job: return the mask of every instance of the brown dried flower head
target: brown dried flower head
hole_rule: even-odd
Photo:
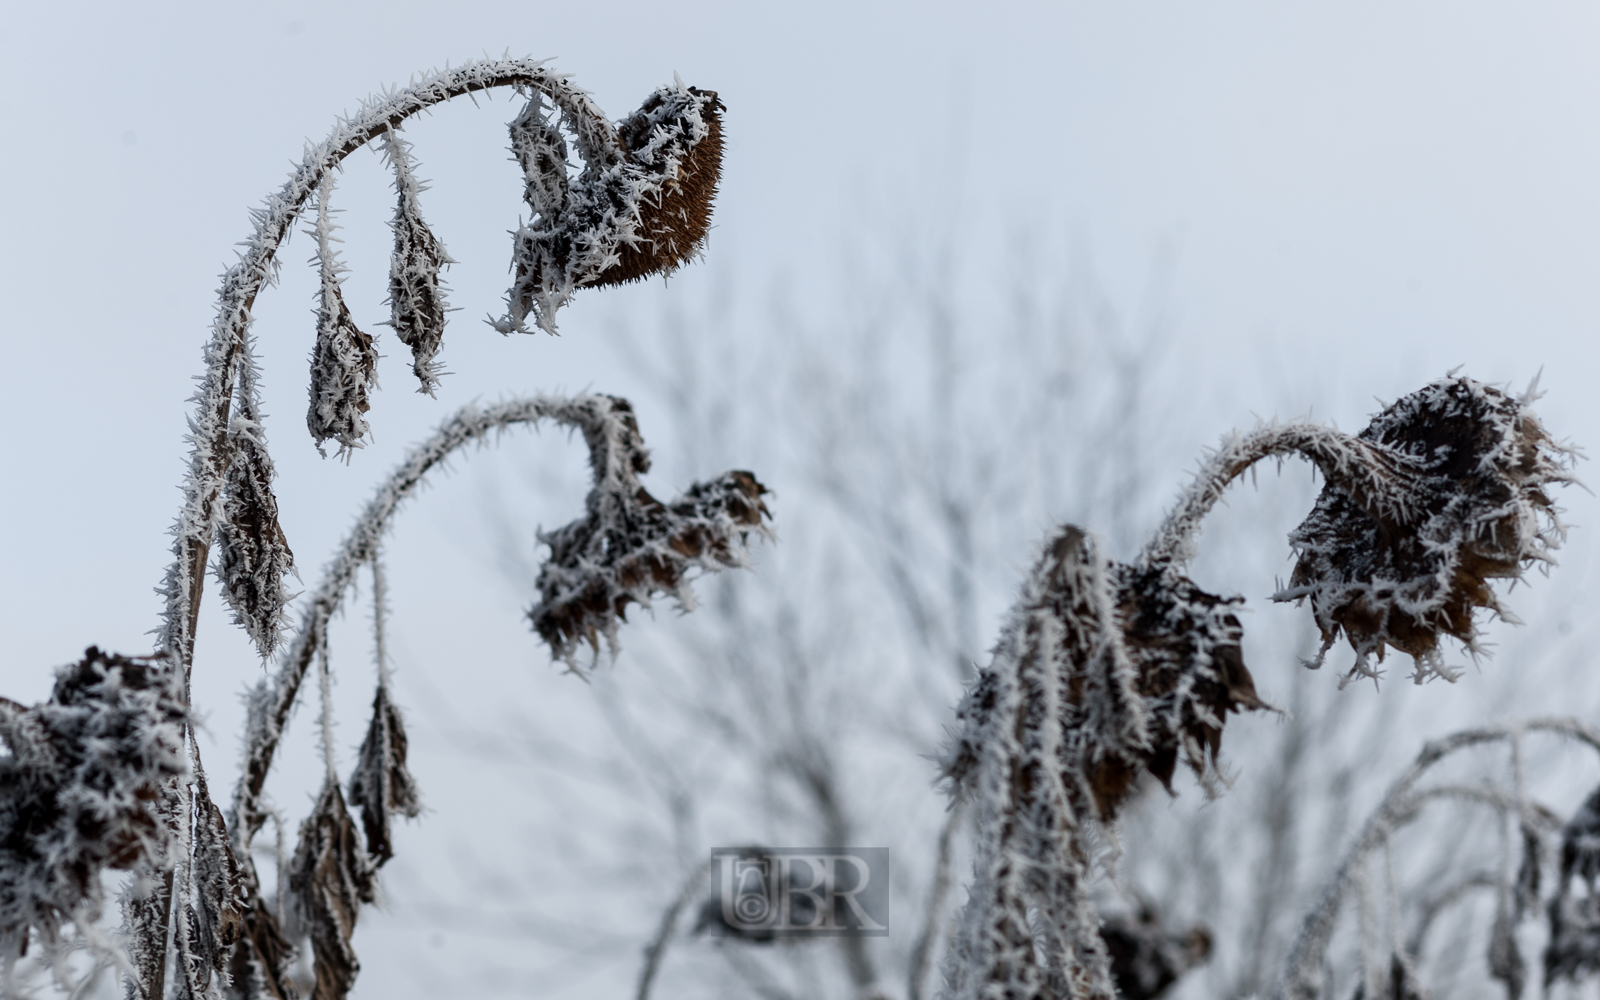
[[[1369,657],[1381,661],[1388,646],[1415,657],[1418,683],[1433,675],[1454,678],[1440,658],[1439,637],[1450,636],[1476,652],[1475,610],[1481,608],[1509,619],[1490,586],[1494,579],[1517,579],[1533,563],[1551,563],[1550,553],[1563,541],[1564,529],[1547,489],[1571,481],[1572,450],[1554,442],[1528,406],[1533,394],[1519,398],[1464,377],[1446,378],[1397,401],[1378,415],[1359,436],[1373,456],[1358,487],[1325,466],[1329,480],[1310,515],[1289,537],[1299,556],[1288,587],[1276,599],[1309,599],[1324,641],[1318,664],[1342,632],[1358,654],[1352,675],[1377,676]]]
[[[551,551],[536,580],[541,602],[528,614],[536,630],[559,658],[571,664],[580,642],[598,652],[602,636],[614,648],[617,629],[632,602],[648,607],[654,595],[671,594],[684,608],[692,607],[691,573],[744,565],[747,536],[767,533],[768,510],[761,498],[767,491],[750,472],[732,471],[708,482],[694,484],[682,497],[668,504],[657,500],[637,482],[650,465],[630,404],[621,398],[595,396],[591,406],[607,408],[584,421],[583,430],[590,447],[594,484],[586,501],[586,516],[539,538]]]
[[[567,146],[552,116],[547,116],[538,96],[510,126],[513,149],[525,172],[525,196],[535,217],[514,234],[515,283],[508,293],[508,315],[492,324],[503,333],[526,332],[524,321],[531,312],[539,327],[554,333],[553,315],[579,287],[615,285],[673,271],[699,254],[708,232],[722,159],[721,103],[715,93],[681,85],[659,89],[638,111],[613,128],[586,100],[568,99],[558,103],[563,120],[576,134],[584,168],[574,182],[567,177]]]

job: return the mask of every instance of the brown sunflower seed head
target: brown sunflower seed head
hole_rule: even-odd
[[[630,163],[637,165],[651,184],[640,200],[634,240],[621,245],[617,262],[599,274],[592,284],[599,286],[614,285],[670,273],[692,260],[703,248],[709,232],[714,201],[720,179],[723,145],[721,112],[725,110],[716,93],[690,87],[681,91],[664,89],[651,96],[640,109],[620,124],[619,131]]]
[[[1277,599],[1309,598],[1327,650],[1342,632],[1358,655],[1353,674],[1377,674],[1368,659],[1392,647],[1416,658],[1418,682],[1430,676],[1453,676],[1440,659],[1439,638],[1447,635],[1476,651],[1476,610],[1504,613],[1490,585],[1494,579],[1516,579],[1534,562],[1547,562],[1565,533],[1549,491],[1555,485],[1571,482],[1572,451],[1555,443],[1524,400],[1464,377],[1443,379],[1385,408],[1360,435],[1382,460],[1380,472],[1388,504],[1359,504],[1333,471],[1311,514],[1289,537],[1299,555],[1289,586]]]
[[[539,327],[554,333],[554,314],[580,287],[614,285],[672,272],[695,257],[704,248],[720,173],[723,144],[720,112],[725,109],[715,93],[677,85],[659,90],[616,128],[598,118],[586,104],[562,103],[563,122],[580,134],[579,148],[586,165],[576,181],[568,184],[565,172],[565,146],[536,98],[511,125],[514,150],[525,171],[525,194],[535,218],[513,234],[514,285],[507,295],[508,313],[491,324],[503,333],[526,332],[524,321],[531,313]]]

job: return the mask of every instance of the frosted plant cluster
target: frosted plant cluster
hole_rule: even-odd
[[[972,808],[976,832],[974,880],[946,964],[948,995],[956,1000],[983,997],[1112,997],[1111,966],[1088,893],[1093,857],[1112,837],[1110,825],[1143,770],[1169,786],[1180,756],[1204,783],[1212,777],[1228,712],[1264,708],[1241,656],[1238,599],[1210,595],[1181,574],[1204,518],[1232,480],[1263,458],[1297,453],[1315,462],[1329,482],[1310,518],[1290,538],[1302,555],[1291,586],[1278,599],[1309,598],[1328,646],[1343,628],[1357,654],[1353,673],[1373,673],[1367,658],[1390,645],[1416,658],[1418,679],[1446,673],[1436,647],[1439,634],[1450,635],[1475,650],[1472,611],[1480,606],[1506,616],[1487,586],[1489,577],[1517,578],[1531,564],[1548,562],[1562,530],[1547,487],[1570,481],[1571,452],[1551,440],[1523,400],[1465,378],[1447,378],[1395,403],[1358,437],[1310,424],[1273,425],[1227,441],[1207,461],[1136,562],[1124,566],[1106,561],[1093,537],[1070,525],[1051,538],[1013,606],[993,655],[957,709],[957,730],[943,765],[954,795]]]
[[[675,270],[698,253],[706,237],[720,170],[722,143],[718,95],[680,84],[653,93],[640,109],[613,129],[588,101],[554,95],[556,106],[547,111],[537,96],[510,126],[513,148],[526,173],[525,196],[534,217],[514,233],[516,280],[508,296],[508,314],[493,324],[503,333],[526,332],[525,320],[531,313],[539,327],[554,334],[554,314],[581,286],[617,284]],[[575,181],[568,181],[566,143],[554,120],[557,109],[573,129],[584,168]]]
[[[595,485],[584,518],[544,539],[553,549],[532,619],[557,656],[570,662],[577,643],[612,644],[627,605],[670,594],[688,608],[691,575],[742,564],[748,535],[767,533],[763,488],[749,473],[730,473],[664,505],[638,485],[648,460],[627,402],[603,396],[522,400],[458,413],[381,487],[303,608],[277,671],[251,695],[243,773],[227,818],[210,798],[198,750],[184,724],[200,601],[209,562],[234,617],[265,660],[276,654],[287,623],[294,558],[280,522],[250,329],[256,296],[276,278],[277,252],[312,200],[319,284],[306,423],[318,450],[330,439],[345,459],[367,438],[378,347],[355,323],[345,299],[329,200],[341,161],[375,143],[393,171],[396,195],[387,323],[410,352],[423,392],[437,388],[446,305],[439,272],[453,261],[422,217],[414,156],[399,132],[406,120],[452,98],[508,87],[529,101],[512,125],[512,143],[535,220],[515,233],[512,311],[554,331],[553,313],[581,286],[613,284],[673,270],[700,252],[721,167],[717,96],[678,84],[653,94],[640,111],[614,126],[568,78],[531,59],[483,60],[428,75],[367,102],[306,153],[285,184],[252,213],[253,232],[222,281],[187,438],[191,448],[170,566],[161,586],[166,605],[155,659],[135,660],[91,654],[62,678],[52,703],[31,709],[0,702],[8,783],[0,788],[0,949],[14,959],[33,929],[49,939],[65,918],[93,933],[103,869],[133,867],[136,875],[123,899],[127,941],[116,953],[136,998],[292,997],[298,989],[288,976],[301,941],[310,937],[319,1000],[345,996],[359,968],[349,942],[361,904],[374,900],[376,869],[393,855],[389,818],[418,815],[421,799],[406,767],[405,724],[387,683],[378,543],[399,503],[446,455],[506,427],[550,419],[581,432],[594,451]],[[329,682],[327,623],[345,601],[362,566],[374,572],[378,683],[366,737],[347,787],[334,772],[325,696],[323,734],[329,775],[292,857],[281,859],[288,899],[268,900],[255,870],[251,841],[274,811],[263,799],[264,781],[307,672],[317,660],[324,689]],[[588,167],[569,185],[562,127],[571,131]]]
[[[180,678],[167,658],[128,658],[89,647],[81,661],[59,669],[49,701],[28,708],[0,698],[0,737],[8,752],[0,758],[0,944],[9,983],[11,963],[27,950],[30,927],[49,945],[65,920],[87,929],[99,918],[103,904],[100,873],[105,868],[123,869],[167,860],[168,839],[160,806],[164,785],[185,772],[183,737],[187,717]]]
[[[403,716],[391,697],[385,640],[386,586],[380,555],[381,541],[402,504],[447,457],[515,426],[552,422],[581,433],[589,448],[593,482],[584,517],[540,539],[552,549],[539,578],[540,601],[529,616],[556,656],[572,664],[578,641],[614,640],[625,605],[666,594],[691,607],[690,578],[695,574],[743,564],[749,535],[767,535],[764,489],[749,473],[736,471],[690,487],[680,499],[662,505],[637,480],[650,464],[630,403],[617,397],[589,394],[569,398],[543,396],[462,410],[413,451],[375,493],[304,606],[299,626],[280,658],[277,675],[261,682],[250,696],[244,762],[228,825],[241,869],[245,932],[233,954],[235,990],[245,997],[283,997],[297,936],[310,935],[318,998],[343,997],[360,969],[350,942],[361,905],[375,899],[376,870],[394,855],[388,819],[420,813],[420,793],[406,766],[407,744]],[[289,869],[294,927],[283,927],[265,900],[251,854],[253,838],[271,816],[262,791],[286,726],[313,666],[328,684],[328,624],[351,596],[363,566],[372,572],[374,658],[378,676],[370,720],[345,797],[332,762],[312,814],[302,825]]]

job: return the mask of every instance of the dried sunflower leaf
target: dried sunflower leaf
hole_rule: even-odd
[[[414,819],[420,812],[421,806],[415,780],[406,768],[407,740],[400,711],[391,700],[387,685],[380,685],[375,694],[372,718],[360,750],[358,764],[350,782],[350,803],[360,810],[367,853],[373,867],[381,866],[393,856],[389,827],[389,816],[396,813]]]
[[[409,144],[392,131],[384,134],[384,153],[394,170],[398,205],[391,224],[395,237],[389,284],[390,323],[401,342],[413,350],[413,369],[420,383],[419,391],[432,395],[438,384],[443,365],[435,359],[440,348],[448,309],[440,276],[443,267],[454,262],[421,217],[419,199],[426,186],[418,182],[413,171]]]
[[[361,967],[350,943],[361,904],[376,899],[376,875],[360,846],[358,836],[337,782],[329,777],[311,814],[301,826],[297,848],[290,868],[289,885],[303,927],[310,936],[315,962],[313,1000],[340,1000],[347,995]]]
[[[320,282],[316,343],[311,357],[308,428],[320,451],[322,442],[331,438],[338,443],[341,456],[360,446],[370,429],[363,416],[370,408],[370,393],[376,386],[377,351],[372,337],[356,327],[340,291],[344,269],[331,247],[333,229],[326,203],[331,186],[331,177],[319,192],[317,223],[310,232],[317,239]]]
[[[290,597],[283,581],[293,569],[293,556],[279,523],[277,502],[270,485],[275,474],[259,421],[240,414],[232,419],[228,435],[233,456],[224,479],[218,533],[215,571],[237,624],[245,628],[263,658],[271,654],[285,625],[285,609]]]

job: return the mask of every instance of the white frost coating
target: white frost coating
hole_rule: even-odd
[[[370,429],[363,415],[369,410],[371,392],[376,386],[377,351],[373,339],[356,326],[339,290],[347,270],[331,246],[337,241],[328,203],[333,184],[332,174],[325,176],[318,190],[316,222],[306,233],[315,237],[320,281],[317,312],[317,337],[311,360],[307,426],[321,453],[323,441],[332,438],[339,444],[339,456],[348,458],[353,449],[362,447]]]
[[[1414,656],[1421,676],[1442,671],[1436,648],[1441,633],[1472,645],[1474,609],[1500,611],[1486,580],[1519,576],[1529,563],[1547,562],[1563,531],[1547,487],[1569,482],[1572,453],[1548,437],[1523,400],[1464,378],[1450,378],[1401,399],[1357,437],[1311,424],[1274,425],[1227,441],[1208,460],[1135,564],[1107,565],[1083,531],[1068,526],[1049,542],[1003,627],[993,658],[957,709],[958,731],[943,766],[958,798],[971,804],[976,824],[975,878],[945,968],[951,1000],[985,997],[1110,997],[1109,969],[1086,889],[1095,845],[1110,838],[1109,822],[1142,770],[1169,783],[1180,755],[1204,782],[1213,775],[1226,716],[1231,711],[1264,708],[1242,659],[1238,602],[1204,592],[1180,574],[1204,518],[1231,481],[1260,459],[1297,452],[1316,463],[1329,481],[1317,507],[1290,539],[1302,555],[1284,599],[1309,598],[1327,644],[1342,630],[1357,649],[1357,671],[1387,645]],[[1346,866],[1326,908],[1309,918],[1299,953],[1317,952],[1301,972],[1314,976],[1351,869]],[[1359,851],[1370,851],[1401,814],[1375,818]],[[1509,984],[1520,980],[1516,962],[1508,958],[1494,966]],[[1399,958],[1391,973],[1409,982],[1410,971]]]
[[[394,171],[397,206],[391,225],[395,235],[389,284],[392,327],[401,341],[413,350],[413,369],[420,383],[419,391],[432,396],[438,386],[443,364],[435,359],[441,345],[447,310],[440,270],[454,262],[421,217],[420,194],[428,188],[415,178],[410,145],[392,128],[382,135],[383,155]]]

